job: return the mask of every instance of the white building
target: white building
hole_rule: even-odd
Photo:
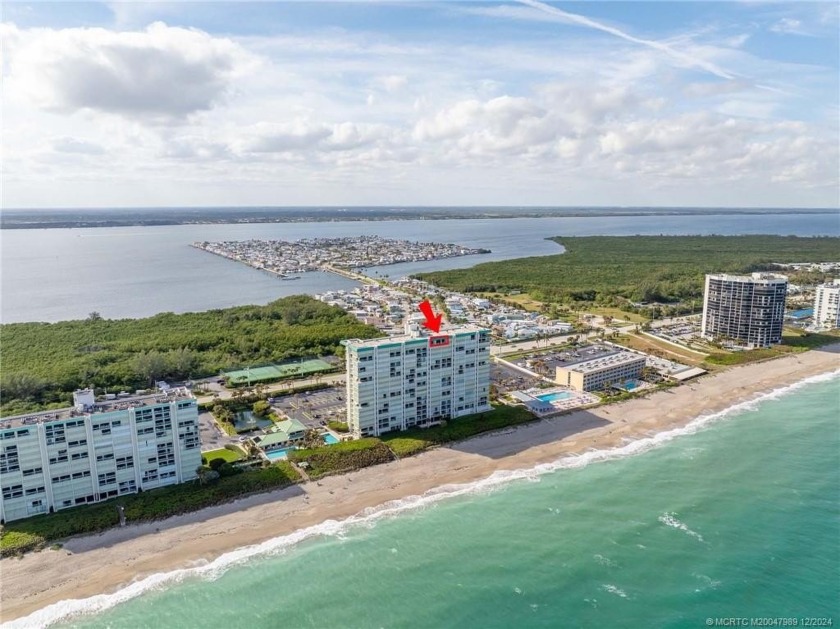
[[[406,322],[407,334],[384,339],[343,341],[346,351],[347,375],[346,394],[348,424],[355,437],[376,436],[390,431],[434,425],[442,420],[489,410],[490,367],[489,362],[490,333],[487,329],[472,325],[455,327],[430,335],[420,330],[416,321],[410,320]]]
[[[815,328],[820,329],[831,329],[840,327],[840,279],[834,279],[833,281],[817,287],[815,296],[814,305],[813,323]]]
[[[173,388],[155,395],[96,403],[91,390],[77,391],[72,408],[3,419],[0,424],[0,519],[5,522],[150,489],[194,479],[201,460],[197,403],[186,388]]]
[[[767,273],[755,273],[745,276],[722,274],[710,274],[706,276],[701,332],[702,336],[710,340],[730,340],[748,348],[764,347],[781,342],[788,279],[786,277]]]

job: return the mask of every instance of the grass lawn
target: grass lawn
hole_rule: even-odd
[[[203,452],[202,456],[209,462],[216,458],[221,458],[230,463],[240,460],[242,457],[240,453],[226,448],[219,449]]]
[[[600,316],[609,316],[624,321],[632,323],[643,323],[649,320],[648,318],[640,314],[628,312],[626,312],[616,307],[588,307],[585,311],[585,313]]]
[[[492,292],[487,292],[483,293],[478,293],[479,296],[496,301],[505,301],[514,303],[524,310],[532,312],[540,312],[545,303],[534,299],[529,295],[525,293],[521,293],[516,295],[509,295],[504,293]]]
[[[705,357],[702,353],[694,353],[666,343],[658,341],[650,337],[636,334],[630,335],[619,335],[616,341],[619,344],[624,345],[632,349],[664,357],[664,358],[690,365],[697,365],[703,361]]]

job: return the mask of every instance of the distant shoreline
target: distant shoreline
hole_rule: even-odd
[[[604,217],[762,215],[793,214],[809,215],[840,214],[840,210],[829,208],[472,208],[463,207],[382,208],[168,208],[25,210],[5,210],[0,217],[0,229],[61,229],[123,227],[144,227],[188,225],[254,224],[328,222],[370,222],[424,220],[477,220],[523,218],[585,218]]]
[[[125,596],[107,596],[133,582],[132,592],[139,595],[155,582],[164,583],[176,576],[160,574],[182,569],[199,573],[220,556],[280,537],[307,531],[314,535],[325,520],[342,520],[394,507],[404,501],[423,501],[421,497],[475,483],[496,473],[524,470],[597,451],[605,458],[623,455],[621,450],[642,451],[694,428],[748,402],[820,374],[837,373],[840,343],[765,362],[735,367],[679,387],[619,404],[581,411],[485,435],[394,462],[339,475],[157,522],[136,524],[66,541],[62,549],[31,553],[19,559],[0,559],[5,584],[0,596],[3,622],[20,619],[14,626],[30,626],[65,617],[69,611],[90,609],[90,601],[71,601],[104,594],[99,602],[109,606]]]

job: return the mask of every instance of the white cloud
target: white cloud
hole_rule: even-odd
[[[231,40],[213,37],[201,31],[168,26],[157,21],[141,31],[119,32],[99,28],[33,29],[23,32],[7,26],[13,37],[9,50],[7,89],[38,107],[46,110],[63,113],[87,110],[121,115],[128,118],[157,122],[181,121],[192,113],[211,109],[228,95],[232,80],[253,65],[255,58]]]
[[[387,75],[383,76],[375,77],[372,82],[374,86],[389,93],[398,92],[407,86],[408,82],[408,77],[401,75]]]
[[[6,203],[82,205],[332,203],[654,204],[658,203],[829,204],[837,197],[839,156],[836,144],[836,75],[830,69],[757,57],[713,29],[673,35],[663,43],[735,74],[792,88],[783,94],[756,89],[755,81],[696,74],[696,66],[637,42],[569,28],[561,39],[542,26],[540,37],[521,39],[522,24],[516,24],[516,37],[471,41],[449,36],[398,40],[383,32],[304,31],[291,35],[225,38],[194,30],[155,24],[140,30],[4,28],[4,45],[9,49],[3,93]],[[486,10],[506,18],[557,21],[562,18],[521,5],[446,9],[455,13]],[[101,182],[106,161],[108,185]]]
[[[776,33],[783,34],[807,35],[809,34],[804,28],[801,20],[788,17],[783,17],[770,26],[769,30]]]
[[[76,138],[66,137],[62,137],[54,138],[51,143],[52,150],[61,153],[85,154],[90,155],[101,155],[105,153],[105,149],[99,144]]]

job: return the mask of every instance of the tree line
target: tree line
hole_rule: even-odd
[[[307,296],[292,296],[261,306],[246,306],[183,314],[163,313],[150,318],[110,320],[92,316],[87,319],[54,323],[15,323],[0,326],[2,341],[2,405],[0,411],[5,415],[68,404],[72,390],[89,386],[112,391],[145,388],[162,379],[181,380],[215,375],[221,371],[297,358],[334,354],[341,350],[339,343],[343,338],[369,338],[380,335],[375,328],[363,324],[339,308],[327,305]]]
[[[840,250],[840,237],[759,236],[636,236],[556,237],[552,239],[565,247],[566,252],[558,255],[523,258],[479,264],[471,268],[418,274],[418,278],[459,292],[489,292],[506,293],[516,290],[526,292],[535,299],[543,302],[575,305],[588,304],[628,306],[630,302],[653,302],[672,304],[703,299],[704,274],[716,272],[746,273],[767,270],[780,270],[774,263],[835,261]],[[808,278],[814,280],[826,279],[824,274],[808,272]]]

